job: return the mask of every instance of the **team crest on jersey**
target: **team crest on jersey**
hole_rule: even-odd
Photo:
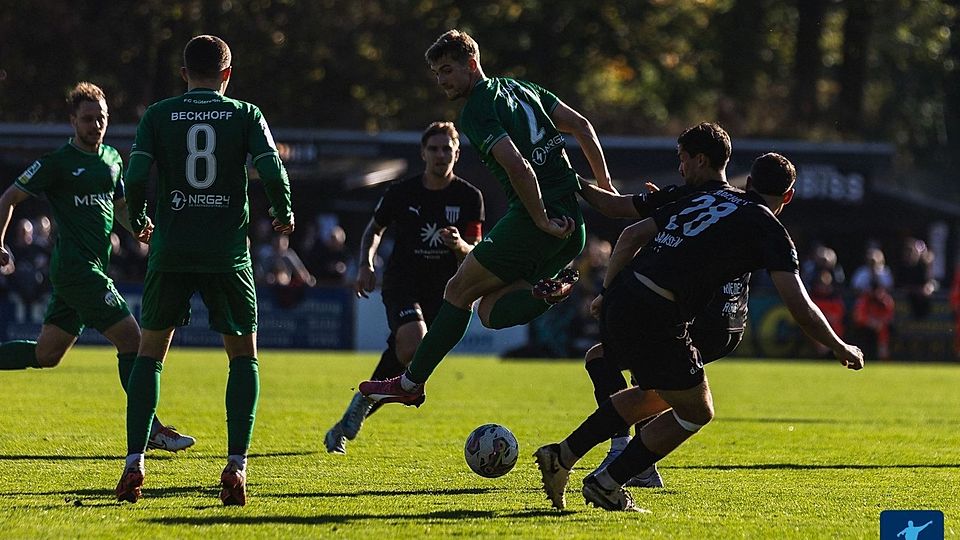
[[[445,214],[448,222],[452,224],[458,221],[461,208],[460,206],[445,206]]]
[[[422,241],[432,247],[438,247],[442,242],[440,238],[440,232],[441,228],[435,223],[427,224],[421,228],[421,232],[420,234]]]
[[[17,182],[25,186],[41,167],[40,161],[35,161],[32,165],[25,170],[17,179]]]
[[[119,300],[116,294],[112,291],[108,291],[104,297],[104,301],[106,305],[113,307],[119,306]]]

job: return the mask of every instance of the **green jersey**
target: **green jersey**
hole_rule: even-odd
[[[247,159],[251,155],[254,163],[267,156],[279,161],[277,148],[265,119],[255,105],[226,97],[212,90],[200,88],[153,104],[146,111],[140,122],[131,155],[131,172],[135,161],[146,159],[157,163],[159,176],[153,233],[148,265],[151,270],[169,272],[230,272],[250,267],[251,263],[247,242],[249,219]],[[145,174],[130,172],[128,186],[131,217],[139,225],[145,206]],[[289,187],[284,170],[282,191],[286,193],[285,202],[274,206],[279,218],[289,220]]]
[[[58,233],[52,256],[50,274],[52,283],[56,286],[84,281],[93,272],[105,275],[111,251],[110,235],[114,224],[114,201],[124,197],[121,157],[115,148],[103,144],[96,153],[86,152],[75,146],[71,141],[35,162],[17,178],[15,186],[33,196],[45,196],[49,202]]]
[[[576,173],[571,166],[566,154],[564,137],[555,126],[550,115],[560,101],[555,95],[534,83],[507,78],[487,78],[479,81],[472,90],[460,115],[459,126],[479,152],[482,161],[501,183],[506,193],[509,206],[523,207],[514,190],[506,171],[491,154],[492,147],[505,137],[510,137],[522,156],[533,166],[543,202],[556,201],[578,190],[580,186]]]

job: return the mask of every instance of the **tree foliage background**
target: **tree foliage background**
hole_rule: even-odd
[[[52,0],[0,0],[0,122],[64,121],[64,93],[78,80],[91,80],[106,88],[114,122],[133,123],[148,103],[183,91],[178,72],[183,44],[193,35],[209,32],[223,37],[233,48],[235,73],[229,94],[258,103],[274,126],[377,130],[419,130],[429,120],[455,117],[457,106],[444,100],[423,60],[423,52],[439,34],[452,27],[466,30],[479,41],[486,73],[524,77],[547,86],[593,121],[601,135],[673,135],[683,127],[699,120],[720,120],[735,137],[786,137],[813,140],[895,141],[907,166],[943,171],[960,152],[960,49],[957,26],[960,0],[590,0],[491,0],[477,3],[446,0],[121,0],[106,2]]]

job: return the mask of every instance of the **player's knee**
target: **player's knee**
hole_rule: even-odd
[[[478,303],[477,312],[478,316],[483,326],[490,329],[502,329],[509,326],[502,324],[497,324],[494,317],[492,317],[495,301],[492,301],[485,297]]]
[[[714,412],[712,406],[708,406],[692,410],[684,411],[682,418],[675,409],[671,412],[678,424],[685,430],[691,433],[696,433],[710,422],[714,416]]]
[[[43,351],[39,349],[35,352],[38,365],[42,368],[52,368],[58,366],[65,355],[65,351]]]
[[[589,364],[591,362],[603,357],[603,350],[601,344],[596,344],[589,349],[585,354],[584,359],[585,364]]]

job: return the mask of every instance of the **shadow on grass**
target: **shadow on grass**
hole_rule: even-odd
[[[27,491],[0,493],[0,497],[41,496],[60,496],[69,501],[80,500],[85,504],[82,498],[86,497],[94,499],[109,499],[116,501],[114,489],[98,489],[83,489],[36,492]],[[176,497],[184,495],[193,495],[200,494],[215,497],[219,494],[219,487],[187,486],[180,486],[176,487],[156,488],[143,488],[144,498],[153,498]]]
[[[719,465],[685,465],[666,467],[665,468],[706,470],[848,470],[910,469],[955,469],[960,468],[960,464],[830,464],[807,464],[785,463],[768,463],[766,464],[741,464]]]
[[[748,423],[793,424],[832,424],[836,425],[853,424],[863,425],[884,424],[890,423],[888,420],[880,419],[871,419],[867,418],[857,419],[817,418],[785,418],[763,417],[756,418],[746,417],[735,417],[723,418],[719,417],[714,420],[715,422]],[[937,419],[936,424],[955,424],[960,423],[958,420],[946,419]]]
[[[448,510],[427,513],[395,514],[325,514],[313,516],[236,516],[226,515],[195,517],[159,517],[147,521],[164,525],[179,526],[242,525],[257,525],[272,524],[305,525],[344,524],[374,520],[381,523],[389,520],[418,522],[427,521],[459,521],[471,519],[510,518],[541,518],[545,516],[560,516],[574,513],[569,511],[561,512],[545,510],[536,510],[507,514],[501,514],[491,511],[465,510]]]
[[[20,460],[31,461],[120,461],[125,457],[119,454],[115,455],[58,455],[24,454],[22,455],[0,455],[0,461],[16,461]],[[188,450],[180,453],[174,453],[155,451],[148,452],[148,460],[191,459],[207,459],[222,458],[221,454],[213,454],[192,452]],[[302,451],[300,452],[278,452],[256,453],[250,454],[249,458],[264,458],[304,456],[320,454],[320,451]]]
[[[398,490],[367,490],[352,492],[328,492],[296,493],[264,494],[265,497],[292,498],[332,498],[347,497],[370,496],[408,496],[437,495],[441,496],[446,495],[470,495],[481,494],[504,491],[503,489],[489,488],[450,488],[446,489],[432,489],[412,490],[408,489]]]

